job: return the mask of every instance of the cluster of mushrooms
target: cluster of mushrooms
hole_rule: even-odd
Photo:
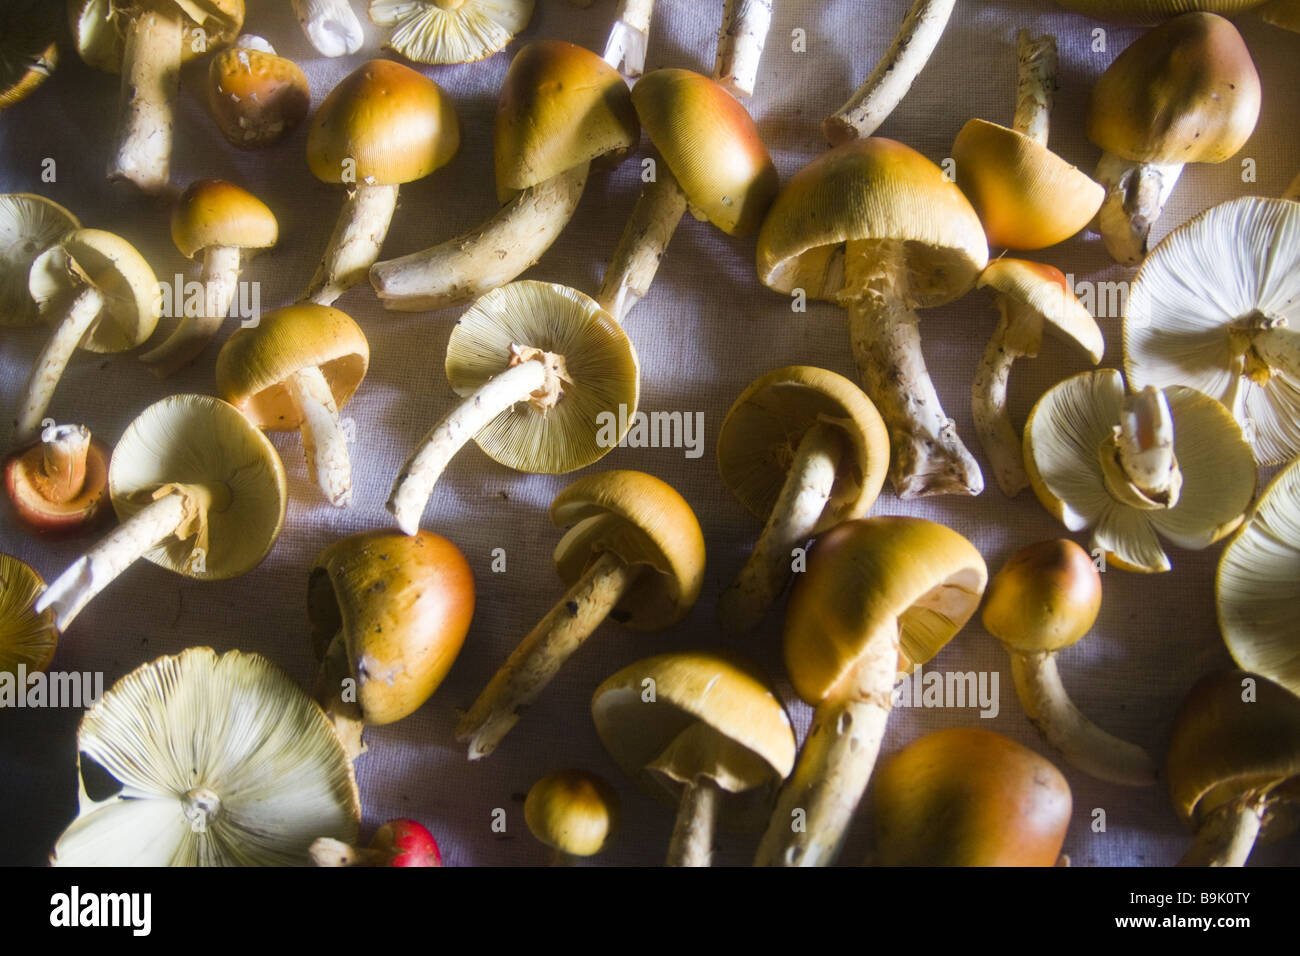
[[[298,431],[311,478],[332,506],[350,506],[353,469],[340,417],[371,365],[367,334],[335,301],[367,285],[389,310],[422,311],[465,305],[447,346],[446,378],[461,400],[412,451],[390,487],[392,525],[334,540],[308,569],[306,597],[318,674],[308,693],[260,654],[195,648],[140,665],[86,711],[79,728],[80,812],[53,849],[55,864],[278,864],[440,866],[438,843],[416,820],[392,820],[362,847],[355,765],[368,749],[366,729],[408,717],[437,691],[473,628],[476,585],[455,543],[427,528],[435,483],[469,441],[515,472],[562,475],[592,466],[616,445],[597,434],[601,414],[637,409],[642,365],[624,323],[645,296],[685,211],[733,236],[754,236],[757,280],[780,296],[801,291],[843,307],[859,381],[800,364],[767,371],[737,396],[716,438],[721,481],[762,526],[747,562],[719,600],[719,625],[732,635],[752,632],[783,600],[785,676],[814,714],[803,745],[772,681],[749,661],[708,649],[655,655],[627,665],[595,687],[589,708],[596,732],[619,771],[677,812],[668,863],[708,866],[722,826],[759,832],[756,865],[831,865],[860,806],[871,803],[874,864],[1058,866],[1073,808],[1067,778],[1045,757],[991,730],[954,728],[926,734],[876,765],[899,678],[932,659],[976,616],[1007,651],[1021,707],[1061,762],[1117,787],[1167,783],[1177,814],[1197,834],[1185,864],[1243,865],[1257,839],[1287,834],[1300,818],[1300,338],[1300,178],[1286,198],[1240,197],[1204,211],[1148,251],[1148,236],[1186,164],[1232,158],[1255,129],[1263,88],[1242,37],[1216,10],[1256,5],[1134,0],[1059,0],[1090,17],[1154,22],[1094,80],[1085,125],[1103,157],[1091,176],[1048,148],[1057,56],[1054,36],[1016,36],[1017,94],[1011,126],[971,118],[952,143],[955,177],[909,146],[872,134],[904,97],[945,31],[955,0],[916,0],[883,59],[823,129],[831,147],[782,184],[744,99],[754,91],[774,0],[726,0],[712,75],[644,65],[654,0],[620,0],[602,54],[556,39],[533,39],[515,50],[495,111],[498,213],[425,250],[382,259],[400,187],[443,167],[461,147],[456,105],[426,71],[389,58],[364,61],[311,110],[305,73],[260,36],[241,35],[244,0],[67,0],[18,0],[0,13],[0,109],[33,94],[57,65],[64,12],[85,63],[123,77],[119,135],[105,157],[108,177],[171,200],[171,235],[181,255],[200,260],[204,304],[160,335],[154,269],[128,241],[35,194],[0,195],[0,324],[51,330],[13,409],[4,480],[12,520],[34,535],[94,534],[96,542],[49,584],[22,561],[0,554],[0,672],[48,668],[58,640],[96,595],[141,558],[197,581],[252,573],[281,535],[289,497],[284,466],[266,430]],[[660,478],[638,470],[586,471],[554,497],[556,601],[461,715],[455,734],[473,760],[493,754],[563,665],[608,620],[633,630],[666,631],[691,614],[704,586],[706,540],[690,503]],[[1227,537],[1215,584],[1221,633],[1240,670],[1210,673],[1191,688],[1172,728],[1165,765],[1094,724],[1070,701],[1055,656],[1090,633],[1103,601],[1097,554],[1112,568],[1157,574],[1173,567],[1162,543],[1204,549]],[[306,162],[318,180],[339,184],[344,208],[300,299],[222,337],[242,269],[280,240],[275,215],[260,198],[230,181],[170,182],[180,64],[207,55],[210,118],[233,147],[256,150],[307,121]],[[1069,532],[1090,537],[1028,543],[992,575],[972,542],[934,520],[868,514],[888,479],[898,497],[985,493],[982,469],[942,407],[920,351],[919,313],[980,288],[999,313],[970,394],[977,437],[1002,495],[1032,491]],[[1056,339],[1096,366],[1106,350],[1101,329],[1056,268],[1019,257],[1061,242],[1091,228],[1119,264],[1139,265],[1123,321],[1123,369],[1084,370],[1048,388],[1021,427],[1007,408],[1011,366]],[[214,363],[218,395],[174,394],[143,409],[109,451],[84,424],[49,418],[60,376],[78,353],[141,349],[138,357],[163,378],[195,362]],[[415,64],[469,63],[499,53],[530,22],[533,0],[368,0],[365,11],[395,56]],[[587,182],[634,153],[645,131],[657,162],[594,293],[520,277],[571,223]],[[617,790],[587,770],[561,769],[535,782],[524,803],[528,829],[563,862],[599,853],[618,830]],[[365,36],[350,0],[292,0],[308,39],[323,56],[355,55]],[[1260,6],[1269,22],[1296,27],[1295,0]],[[1257,497],[1259,467],[1284,465]],[[791,556],[813,539],[805,567],[792,571]]]

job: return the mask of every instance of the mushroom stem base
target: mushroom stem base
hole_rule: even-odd
[[[231,247],[210,247],[205,250],[201,281],[204,290],[202,315],[196,316],[183,315],[170,336],[157,347],[141,355],[140,360],[151,367],[159,377],[166,377],[178,371],[199,356],[225,320],[238,287],[241,258],[240,249]]]
[[[293,6],[306,35],[318,52],[327,57],[334,57],[355,53],[365,40],[362,26],[346,0],[293,0]]]
[[[41,432],[41,466],[39,471],[33,475],[33,483],[46,499],[55,504],[63,504],[80,495],[85,485],[87,456],[90,446],[90,431],[84,426],[52,425]]]
[[[369,270],[378,258],[396,207],[399,186],[356,184],[346,201],[321,262],[304,296],[304,301],[329,306],[351,287],[366,280]]]
[[[1245,867],[1262,827],[1266,806],[1262,800],[1247,797],[1217,809],[1206,818],[1198,830],[1196,841],[1179,862],[1178,866],[1217,867]]]
[[[721,28],[719,33],[713,78],[736,97],[749,97],[754,92],[759,64],[772,18],[773,0],[726,0]]]
[[[122,80],[119,109],[118,138],[107,172],[109,180],[127,179],[146,193],[157,194],[168,189],[176,100],[178,96],[184,26],[179,8],[160,9],[135,13],[127,22],[121,74]]]
[[[309,474],[333,506],[349,507],[351,503],[351,473],[348,449],[332,390],[319,368],[311,367],[296,372],[286,380],[285,387],[290,399],[299,411],[301,418],[300,430]]]
[[[648,45],[649,31],[655,0],[620,0],[616,16],[608,37],[603,59],[616,69],[622,68],[622,74],[633,79],[643,73]]]
[[[649,290],[670,240],[687,207],[687,198],[666,164],[660,160],[657,165],[657,178],[645,186],[622,233],[597,295],[598,302],[620,325],[635,305]]]
[[[390,854],[372,848],[355,847],[333,838],[322,837],[314,841],[309,848],[308,853],[313,865],[320,867],[372,867],[385,866],[391,858]]]
[[[75,297],[36,360],[24,388],[18,414],[15,419],[11,445],[18,446],[29,444],[35,440],[42,428],[42,422],[52,400],[55,389],[75,351],[95,323],[105,305],[103,295],[92,286],[86,285]]]
[[[1105,190],[1105,198],[1097,215],[1096,224],[1108,251],[1117,262],[1128,265],[1137,265],[1147,255],[1149,230],[1159,217],[1183,170],[1183,164],[1156,164],[1126,160],[1105,152],[1099,162],[1094,178]]]
[[[683,867],[710,867],[713,838],[718,809],[719,789],[714,782],[707,777],[702,776],[693,781],[684,784],[678,812],[673,830],[666,862],[668,866]]]

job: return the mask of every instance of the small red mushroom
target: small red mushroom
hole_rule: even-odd
[[[5,461],[4,470],[5,491],[21,524],[36,534],[68,534],[88,529],[108,512],[103,506],[107,496],[109,453],[102,444],[93,440],[86,426],[51,424],[44,428],[37,443],[12,453]]]
[[[353,847],[333,838],[320,838],[313,843],[309,851],[313,863],[318,866],[426,867],[440,867],[442,863],[440,850],[432,834],[422,824],[410,819],[396,819],[385,824],[377,831],[368,848]]]

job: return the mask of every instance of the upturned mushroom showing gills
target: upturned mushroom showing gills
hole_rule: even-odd
[[[771,371],[750,384],[732,406],[719,432],[717,453],[719,472],[725,485],[750,513],[766,522],[747,563],[719,600],[719,621],[728,633],[744,633],[756,627],[770,609],[791,575],[792,550],[841,521],[864,515],[880,493],[888,466],[888,432],[874,405],[856,385],[836,373],[807,366],[792,366]]]
[[[879,866],[1056,867],[1071,819],[1072,797],[1067,780],[1050,762],[1026,747],[999,734],[976,728],[950,728],[927,734],[911,742],[883,763],[871,787],[872,863]]]
[[[512,280],[536,262],[559,236],[579,206],[592,162],[618,162],[639,143],[640,127],[625,80],[595,53],[569,43],[545,39],[524,46],[510,63],[498,101],[495,123],[495,174],[502,209],[477,227],[422,251],[373,265],[369,280],[386,308],[410,311],[433,310],[472,300]]]
[[[216,360],[216,380],[219,393],[259,428],[274,431],[300,431],[309,475],[334,507],[350,507],[352,498],[351,462],[339,413],[362,382],[369,364],[369,347],[363,332],[349,316],[331,307],[303,303],[262,315],[256,327],[240,327],[226,342]]]
[[[58,43],[61,17],[58,5],[47,0],[11,0],[0,13],[0,111],[23,100],[48,79],[57,67],[59,58]]]
[[[1146,254],[1149,229],[1158,218],[1186,163],[1194,162],[1218,163],[1236,154],[1253,132],[1260,111],[1261,91],[1259,78],[1243,38],[1230,22],[1212,13],[1185,13],[1149,31],[1121,53],[1095,83],[1089,99],[1086,128],[1089,139],[1105,151],[1094,176],[1107,192],[1097,220],[1108,251],[1117,262],[1136,265]]]
[[[122,76],[117,139],[108,166],[108,178],[128,180],[148,194],[162,193],[169,187],[171,157],[181,64],[214,51],[234,41],[244,20],[244,0],[152,0],[148,4],[133,0],[67,0],[70,22],[80,55],[89,66]]]
[[[1028,545],[1012,556],[990,583],[982,615],[984,627],[1003,643],[1011,658],[1013,676],[1018,697],[1027,717],[1072,766],[1108,782],[1129,786],[1147,786],[1155,783],[1154,765],[1145,750],[1102,731],[1073,705],[1060,679],[1055,654],[1072,645],[1090,631],[1101,608],[1101,578],[1090,555],[1067,538]]]
[[[27,673],[44,672],[53,658],[59,635],[50,612],[35,612],[32,606],[34,600],[45,587],[44,581],[35,570],[19,559],[6,554],[0,554],[0,675],[11,675],[16,682],[20,665]]]
[[[1196,842],[1179,863],[1184,866],[1244,866],[1257,840],[1283,837],[1295,830],[1300,819],[1300,698],[1266,678],[1235,669],[1207,675],[1192,688],[1177,715],[1169,745],[1166,768],[1171,797],[1178,815],[1196,834]]]
[[[824,866],[833,863],[871,776],[891,708],[898,671],[926,662],[954,637],[977,610],[987,579],[987,568],[978,551],[967,539],[943,525],[914,517],[875,517],[844,522],[819,538],[791,594],[786,613],[784,654],[787,671],[798,695],[816,709],[793,775],[784,787],[757,852],[756,866]]]
[[[713,77],[725,90],[740,98],[751,96],[755,89],[758,69],[773,15],[774,0],[725,0],[722,24],[718,36]]]
[[[607,846],[617,827],[621,802],[612,787],[601,777],[583,770],[569,769],[552,773],[538,780],[528,791],[524,805],[525,821],[533,837],[554,851],[553,864],[568,865],[577,859],[596,855]]]
[[[387,507],[404,533],[415,534],[436,482],[458,451],[472,438],[489,457],[510,468],[527,473],[562,474],[592,464],[618,445],[630,425],[639,401],[639,368],[636,352],[623,330],[590,298],[567,287],[529,280],[512,283],[482,296],[458,321],[447,344],[446,375],[454,390],[466,399],[429,431],[404,464],[393,485]],[[618,427],[603,425],[606,420],[619,423]]]
[[[668,244],[684,212],[689,208],[693,215],[736,237],[756,233],[778,189],[778,175],[754,122],[743,106],[714,80],[684,69],[660,69],[644,75],[632,90],[632,100],[641,123],[659,154],[652,180],[643,188],[605,273],[597,300],[620,323],[649,289]]]
[[[272,45],[260,36],[241,35],[232,48],[222,51],[213,58],[209,67],[207,87],[209,108],[220,131],[231,144],[242,149],[258,148],[277,142],[305,118],[310,108],[309,83],[301,68],[291,60],[277,55]]]
[[[528,23],[534,10],[534,0],[368,0],[368,16],[375,25],[390,30],[384,46],[415,62],[438,65],[475,62],[502,50]]]
[[[28,277],[29,291],[43,318],[54,327],[53,334],[35,360],[14,419],[13,446],[27,445],[36,439],[58,383],[77,348],[96,353],[114,353],[132,349],[148,339],[157,325],[159,305],[157,281],[150,266],[128,241],[110,233],[92,229],[80,229],[70,233],[35,259]]]
[[[1025,466],[1033,489],[1045,507],[1073,533],[1092,528],[1091,551],[1104,553],[1107,563],[1129,571],[1162,572],[1172,567],[1157,534],[1186,550],[1204,549],[1239,526],[1256,488],[1256,466],[1240,429],[1222,405],[1194,389],[1172,386],[1162,391],[1150,387],[1126,396],[1121,373],[1107,369],[1073,376],[1046,392],[1031,411],[1024,433]]]
[[[25,193],[0,194],[0,326],[30,326],[41,322],[40,312],[27,287],[32,263],[44,251],[81,226],[77,218],[61,205],[38,195]]]
[[[449,162],[460,147],[460,125],[452,101],[436,83],[410,68],[388,60],[371,60],[346,77],[329,93],[311,122],[306,143],[308,166],[321,182],[347,184],[348,197],[320,264],[303,298],[321,305],[330,305],[345,291],[365,279],[380,252],[395,209],[400,185],[425,177]]]
[[[95,595],[140,558],[199,581],[233,578],[255,568],[270,551],[283,523],[287,500],[285,473],[273,446],[237,409],[216,398],[198,395],[174,395],[151,405],[130,424],[115,448],[109,468],[109,491],[120,525],[75,562],[40,595],[34,606],[38,613],[53,608],[57,627],[62,632]]]
[[[292,5],[304,32],[314,48],[324,56],[335,57],[356,53],[364,42],[364,34],[360,20],[350,5],[350,0],[292,0]]]
[[[678,809],[667,857],[668,866],[709,866],[717,822],[764,813],[794,764],[796,748],[793,727],[779,699],[752,667],[707,652],[683,652],[652,657],[630,665],[604,681],[593,694],[592,713],[602,743],[623,771],[643,789],[661,799],[674,802]]]
[[[457,740],[468,744],[471,761],[490,754],[520,718],[520,711],[535,700],[564,663],[607,617],[636,631],[659,631],[683,619],[693,606],[702,588],[706,548],[700,525],[689,505],[672,487],[652,476],[638,471],[611,471],[583,477],[561,492],[551,504],[551,522],[567,529],[553,553],[556,570],[570,589],[511,654],[457,725]]]
[[[368,847],[356,847],[331,837],[321,837],[314,841],[309,848],[309,855],[313,864],[320,867],[371,867],[426,868],[442,866],[442,856],[436,841],[428,829],[416,821],[403,818],[386,822],[377,830]]]
[[[767,287],[787,295],[801,289],[808,297],[829,300],[847,309],[853,356],[866,390],[887,424],[891,440],[890,478],[901,499],[941,493],[979,494],[984,482],[978,465],[957,434],[955,424],[944,412],[921,352],[918,309],[942,305],[970,291],[988,260],[988,247],[980,220],[962,192],[929,159],[893,139],[873,138],[849,142],[818,157],[791,178],[773,204],[757,240],[757,275]]]
[[[320,835],[354,843],[359,825],[360,802],[352,767],[321,711],[282,670],[261,655],[231,651],[220,656],[203,646],[149,662],[122,678],[84,715],[78,728],[79,816],[59,837],[50,861],[57,866],[303,866],[309,863],[309,847]]]
[[[109,511],[103,506],[107,497],[109,452],[101,443],[93,440],[86,426],[50,424],[43,429],[38,443],[11,454],[4,464],[4,490],[21,525],[38,534],[71,534],[91,527]]]

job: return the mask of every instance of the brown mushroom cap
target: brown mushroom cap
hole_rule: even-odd
[[[208,76],[208,95],[209,105],[218,127],[229,142],[241,149],[267,145],[278,140],[305,118],[310,108],[310,90],[306,75],[292,60],[254,48],[240,48],[221,51],[211,61]]]
[[[982,616],[984,627],[1002,642],[1024,653],[1054,651],[1071,645],[1087,634],[1094,624],[1101,605],[1101,578],[1090,555],[1070,539],[1056,539],[1032,544],[1015,553],[990,581]]]
[[[68,0],[69,23],[80,55],[88,65],[110,73],[118,73],[121,68],[125,46],[124,32],[120,25],[122,17],[148,8],[137,0]],[[242,26],[245,14],[244,0],[150,0],[154,6],[172,9],[183,17],[184,29],[181,50],[182,62],[187,62],[207,54],[234,41]]]
[[[231,247],[243,250],[260,250],[274,246],[278,238],[278,225],[273,213],[260,199],[240,187],[219,179],[206,179],[193,182],[183,193],[173,210],[171,218],[171,235],[178,250],[189,259],[208,247]]]
[[[24,562],[7,554],[0,554],[0,674],[16,674],[18,665],[23,664],[29,672],[45,671],[53,657],[59,636],[54,624],[54,612],[50,608],[37,615],[32,609],[32,604],[45,587],[45,583],[39,574]]]

